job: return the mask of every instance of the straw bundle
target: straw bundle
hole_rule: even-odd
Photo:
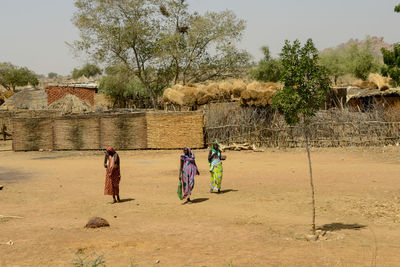
[[[195,106],[197,102],[197,98],[198,92],[197,88],[189,86],[183,86],[181,89],[181,91],[183,95],[183,106],[191,107]]]
[[[282,87],[280,83],[273,83],[253,82],[249,84],[248,85],[246,89],[247,90],[242,91],[241,95],[240,102],[243,105],[258,106],[267,106],[265,105],[271,104],[272,97],[276,91],[278,89]]]
[[[232,93],[235,98],[239,98],[240,97],[242,92],[246,89],[247,85],[243,81],[239,80],[234,80],[232,84]]]
[[[232,83],[228,82],[223,82],[219,84],[219,92],[222,99],[226,99],[227,100],[231,99],[232,91],[233,87]]]
[[[368,78],[368,81],[375,84],[379,89],[379,90],[384,91],[389,89],[389,83],[391,79],[387,77],[383,77],[383,76],[377,73],[371,73]]]
[[[206,90],[206,91],[209,96],[212,100],[217,100],[223,97],[222,96],[220,93],[219,84],[217,83],[211,83],[205,86]]]

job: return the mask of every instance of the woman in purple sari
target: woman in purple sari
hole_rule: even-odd
[[[195,157],[193,153],[191,152],[190,148],[187,147],[183,149],[184,154],[182,155],[180,159],[180,163],[179,180],[182,181],[183,189],[183,199],[187,198],[187,202],[191,202],[190,196],[194,187],[194,179],[196,174],[200,175],[195,161]]]

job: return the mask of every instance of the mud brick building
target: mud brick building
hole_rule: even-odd
[[[68,94],[74,95],[83,100],[87,102],[93,106],[94,104],[94,97],[97,90],[97,84],[70,84],[68,85],[53,85],[46,87],[47,101],[47,105],[51,105],[54,102],[62,98]]]

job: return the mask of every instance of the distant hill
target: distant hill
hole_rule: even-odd
[[[354,44],[357,44],[360,48],[363,47],[369,42],[371,46],[373,54],[378,58],[382,60],[381,48],[393,49],[393,45],[389,44],[384,41],[384,37],[370,37],[368,36],[365,40],[351,39],[347,42],[339,45],[335,47],[325,49],[320,52],[323,53],[326,51],[333,49],[343,50],[350,47]]]

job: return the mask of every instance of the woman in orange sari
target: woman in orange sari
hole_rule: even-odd
[[[112,195],[113,197],[113,203],[120,202],[119,191],[119,185],[121,177],[120,174],[120,161],[119,156],[115,150],[111,147],[107,147],[104,162],[104,166],[106,169],[106,177],[105,182],[104,195]]]

